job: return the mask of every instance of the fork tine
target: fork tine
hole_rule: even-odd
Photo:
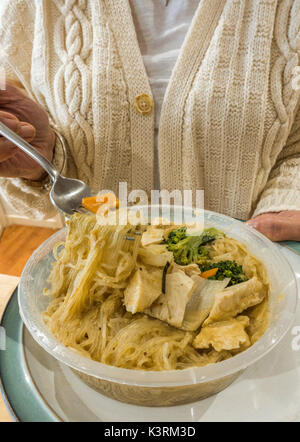
[[[74,212],[76,213],[89,214],[93,212],[91,212],[88,210],[87,210],[81,206],[76,209],[74,209]]]

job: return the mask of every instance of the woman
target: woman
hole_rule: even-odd
[[[95,192],[104,189],[117,191],[119,182],[126,181],[129,188],[149,191],[155,188],[169,189],[205,189],[205,208],[246,220],[253,226],[274,240],[300,240],[300,89],[292,86],[300,55],[300,0],[143,0],[50,0],[43,2],[24,0],[2,0],[0,7],[0,40],[2,47],[2,66],[8,78],[22,84],[30,98],[10,83],[0,95],[0,119],[29,141],[67,175],[77,177],[88,183]],[[0,165],[1,187],[14,206],[20,210],[40,216],[49,216],[53,213],[44,184],[45,178],[40,168],[8,142],[0,139]],[[67,146],[66,158],[52,127],[65,138]]]

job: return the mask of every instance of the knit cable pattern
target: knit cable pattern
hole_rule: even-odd
[[[297,111],[299,107],[300,91],[294,90],[292,86],[293,74],[296,68],[300,63],[300,0],[287,0],[279,3],[274,29],[274,35],[279,50],[279,54],[271,70],[271,96],[277,116],[266,137],[263,147],[260,166],[258,173],[255,192],[253,196],[253,207],[257,206],[255,210],[255,216],[267,210],[284,210],[285,205],[296,210],[298,199],[294,197],[296,191],[300,196],[300,188],[297,183],[300,167],[300,133],[298,140],[289,141],[289,134],[297,129],[299,125],[295,119]],[[291,126],[295,120],[294,128]],[[286,145],[282,150],[282,144]]]
[[[56,101],[59,107],[59,116],[61,120],[61,124],[68,127],[68,131],[72,141],[69,146],[77,167],[80,171],[81,177],[89,184],[91,176],[90,173],[94,157],[93,152],[94,143],[93,128],[89,123],[89,115],[92,91],[92,83],[90,69],[87,63],[92,47],[92,37],[91,26],[86,15],[87,0],[55,0],[55,4],[59,8],[61,15],[55,26],[55,49],[62,63],[55,76],[54,81],[55,85],[54,89]]]

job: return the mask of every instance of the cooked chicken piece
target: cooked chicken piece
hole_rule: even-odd
[[[141,245],[144,247],[150,244],[160,244],[164,239],[164,234],[165,230],[152,225],[147,228],[147,229],[142,235],[141,241]]]
[[[209,316],[203,325],[207,325],[217,321],[226,320],[234,317],[248,308],[260,303],[264,298],[266,294],[265,287],[255,276],[247,281],[227,288],[224,290],[216,294],[213,306]]]
[[[154,267],[151,268],[140,265],[139,267],[131,278],[127,287],[124,292],[124,303],[127,311],[134,313],[140,312],[151,305],[161,294],[162,284],[162,270]]]
[[[185,266],[180,266],[182,265],[175,264],[175,267],[185,272],[185,274],[193,279],[195,278],[193,277],[197,277],[201,275],[201,272],[198,265],[194,263],[192,263]]]
[[[229,350],[235,350],[243,346],[243,348],[250,346],[250,340],[248,335],[244,329],[249,325],[249,318],[246,316],[240,316],[235,319],[214,323],[202,328],[200,332],[193,341],[193,346],[198,349],[206,349],[212,346],[216,351]]]
[[[204,229],[204,224],[199,222],[195,222],[193,223],[187,223],[187,229],[186,231],[187,235],[197,235],[197,236],[201,235]]]
[[[186,307],[183,323],[181,328],[185,330],[192,331],[197,330],[202,324],[209,315],[210,312],[214,303],[215,297],[217,293],[225,289],[230,280],[231,279],[227,278],[222,281],[205,279],[200,276],[192,275],[191,277],[195,282],[195,287],[192,295]]]
[[[166,279],[166,288],[165,293],[160,296],[145,312],[151,316],[166,322],[176,327],[180,327],[182,324],[186,306],[194,290],[195,282],[182,271],[177,269],[175,272],[167,274]]]
[[[147,246],[140,248],[138,253],[141,260],[144,264],[159,267],[164,267],[167,262],[173,262],[173,253],[168,251],[166,245],[162,244],[151,244]]]

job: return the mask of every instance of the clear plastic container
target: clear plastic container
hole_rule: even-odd
[[[50,333],[43,321],[41,313],[46,309],[50,299],[42,294],[45,287],[51,264],[54,260],[52,249],[56,243],[65,239],[66,235],[66,228],[62,229],[51,237],[36,250],[29,260],[21,276],[18,295],[20,312],[22,318],[27,328],[35,340],[50,354],[55,358],[70,367],[88,384],[102,393],[120,401],[147,406],[164,406],[181,404],[195,401],[207,397],[224,389],[246,368],[264,356],[278,344],[293,323],[297,304],[297,286],[294,274],[288,262],[273,243],[244,223],[213,212],[205,211],[205,227],[213,226],[223,231],[232,237],[247,245],[248,249],[264,263],[266,267],[271,286],[270,295],[270,325],[265,333],[258,342],[245,351],[227,360],[203,367],[158,372],[124,369],[107,365],[91,360],[80,355],[70,348],[65,347]],[[174,208],[175,212],[182,208]]]

